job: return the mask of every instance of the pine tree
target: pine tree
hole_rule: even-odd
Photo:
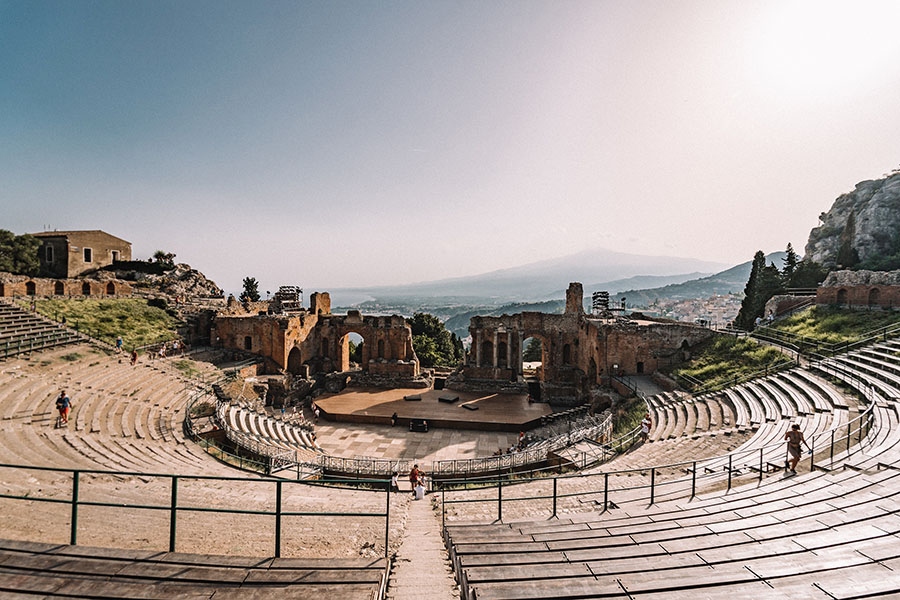
[[[255,302],[259,301],[260,297],[257,280],[253,277],[246,277],[243,281],[243,290],[239,297],[242,302]]]
[[[761,272],[765,267],[765,254],[761,251],[757,251],[753,259],[750,275],[744,290],[744,296],[739,313],[735,320],[735,325],[739,328],[747,330],[751,330],[755,325],[754,321],[756,317],[755,313],[758,285],[758,280]]]
[[[792,280],[795,272],[800,261],[798,256],[794,250],[791,243],[787,243],[786,255],[783,261],[784,265],[782,271],[782,277],[786,286],[793,287]]]

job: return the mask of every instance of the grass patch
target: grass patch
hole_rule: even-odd
[[[624,401],[617,406],[614,412],[614,421],[612,435],[612,439],[616,439],[628,433],[638,426],[647,412],[647,404],[639,397],[634,397]]]
[[[115,344],[117,336],[121,335],[125,347],[130,348],[175,339],[177,322],[175,318],[164,310],[148,305],[147,301],[140,299],[45,299],[36,301],[36,308],[39,313],[57,320],[65,316],[67,325],[110,344]]]
[[[837,344],[854,341],[862,335],[884,327],[888,327],[900,323],[900,313],[891,311],[855,311],[826,306],[814,306],[772,324],[769,328],[810,339],[825,344]]]
[[[82,354],[76,352],[74,353],[70,353],[60,356],[61,360],[69,362],[74,362],[82,358]]]
[[[763,370],[787,359],[781,352],[771,347],[762,345],[750,338],[740,338],[723,335],[719,335],[695,348],[692,359],[671,371],[672,376],[684,376],[698,380],[705,386],[714,386],[725,385],[741,377]]]
[[[192,378],[200,374],[199,370],[195,368],[195,364],[191,360],[181,359],[173,363],[173,366],[177,369],[188,378]]]

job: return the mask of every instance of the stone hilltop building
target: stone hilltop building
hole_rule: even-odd
[[[585,314],[583,308],[583,291],[581,283],[571,283],[566,294],[566,308],[563,314],[525,312],[497,317],[472,317],[469,330],[473,341],[462,370],[448,381],[448,388],[463,390],[496,388],[506,391],[528,391],[534,398],[559,404],[576,404],[587,400],[594,388],[612,385],[611,375],[653,374],[658,368],[688,359],[692,347],[716,334],[709,329],[693,324],[645,318],[613,319],[596,318]],[[542,363],[537,381],[525,382],[522,356],[525,342],[529,338],[538,338],[542,345]]]
[[[119,261],[131,261],[132,249],[131,243],[100,230],[79,230],[77,231],[50,231],[31,234],[42,242],[39,249],[40,269],[39,276],[54,278],[74,278],[86,272],[95,270],[112,264]]]

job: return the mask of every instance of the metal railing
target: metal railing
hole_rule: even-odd
[[[670,496],[696,497],[698,485],[713,480],[727,482],[727,489],[731,490],[734,477],[756,471],[761,482],[768,469],[777,470],[782,462],[774,464],[766,457],[783,456],[786,451],[785,443],[779,442],[756,448],[741,450],[702,460],[684,461],[643,468],[517,479],[515,485],[536,481],[549,481],[552,485],[551,493],[503,498],[503,488],[513,484],[501,478],[479,481],[479,488],[496,488],[496,497],[447,499],[448,494],[464,493],[470,482],[464,479],[436,481],[434,486],[441,494],[442,523],[446,523],[446,508],[455,504],[496,504],[496,519],[502,521],[504,503],[550,500],[550,516],[557,516],[558,500],[566,498],[581,498],[598,497],[603,499],[598,502],[604,511],[609,509],[612,495],[643,494],[650,506],[659,499],[662,492],[671,491]],[[873,427],[875,402],[871,400],[865,411],[844,425],[811,437],[809,459],[810,470],[821,468],[815,464],[816,457],[829,459],[831,469],[836,462],[842,462],[862,449]],[[591,486],[590,491],[559,492],[559,482],[602,480],[602,486]],[[629,478],[637,474],[646,475],[649,471],[651,483],[612,488],[610,478],[622,477]],[[659,481],[658,476],[664,472],[687,473],[688,477],[680,477],[666,481]],[[846,448],[843,458],[834,454],[843,444]],[[678,490],[668,486],[678,486]],[[842,436],[839,432],[846,429]]]
[[[385,488],[374,493],[385,493],[385,510],[380,512],[286,511],[282,509],[285,485],[313,485],[309,482],[274,479],[195,475],[183,475],[137,472],[61,468],[14,464],[0,464],[0,469],[11,469],[63,473],[71,475],[71,493],[68,498],[56,498],[28,493],[22,495],[0,492],[0,498],[67,505],[70,513],[69,526],[69,544],[77,545],[79,528],[78,523],[79,508],[85,506],[124,509],[138,512],[145,510],[168,512],[170,516],[168,552],[175,552],[177,539],[177,518],[180,513],[207,513],[270,516],[274,521],[274,533],[273,548],[275,557],[281,557],[282,541],[282,521],[284,517],[343,517],[384,519],[384,530],[385,558],[388,557],[389,546],[391,489],[388,480],[373,482]],[[274,487],[275,510],[258,510],[243,508],[239,506],[220,507],[183,505],[178,502],[179,482],[184,480],[223,482],[247,482],[255,484],[268,483]],[[170,483],[170,502],[166,504],[137,504],[126,502],[83,500],[80,488],[86,483],[81,475],[94,475],[151,479],[168,479]],[[348,480],[330,479],[329,483],[342,483]],[[109,498],[110,492],[106,489],[104,496]]]

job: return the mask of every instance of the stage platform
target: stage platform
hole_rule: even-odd
[[[492,394],[460,392],[445,390],[358,388],[348,388],[339,393],[320,396],[315,402],[324,418],[331,421],[390,425],[391,416],[396,412],[398,416],[398,426],[408,427],[410,419],[427,419],[430,429],[442,428],[519,432],[539,426],[541,417],[552,413],[548,404],[530,403],[526,394]],[[439,396],[448,394],[459,395],[459,400],[453,403],[439,402]],[[419,401],[406,401],[404,396],[421,396]],[[466,406],[478,408],[470,411]]]

